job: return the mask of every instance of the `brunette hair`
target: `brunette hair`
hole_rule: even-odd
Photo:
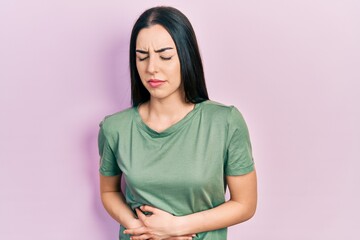
[[[153,25],[159,24],[167,30],[175,43],[180,63],[181,80],[182,82],[185,94],[185,99],[187,102],[198,103],[209,99],[206,87],[202,62],[196,38],[196,36],[191,24],[186,16],[181,12],[175,8],[162,6],[148,9],[140,15],[133,27],[130,42],[130,66],[132,106],[137,106],[142,103],[147,102],[150,98],[150,94],[142,83],[136,67],[136,42],[138,34],[143,28],[147,28]]]

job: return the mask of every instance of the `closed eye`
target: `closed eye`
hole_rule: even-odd
[[[161,59],[164,60],[171,60],[172,57],[164,57],[160,56]],[[139,61],[143,61],[147,59],[148,58],[150,57],[148,56],[143,58],[139,58],[138,57]]]
[[[148,55],[147,57],[141,58],[139,58],[139,61],[143,61],[147,59],[148,58],[150,57]]]
[[[164,57],[160,56],[161,59],[164,60],[169,60],[173,57]]]

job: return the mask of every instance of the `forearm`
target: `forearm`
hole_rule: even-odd
[[[219,229],[231,226],[245,221],[249,219],[255,214],[256,204],[244,204],[231,200],[230,200],[215,208],[180,217],[179,222],[177,229],[177,235],[183,235],[193,233],[197,233]]]
[[[128,205],[127,205],[123,195],[121,192],[104,192],[102,193],[101,194],[101,198],[103,205],[106,210],[112,217],[114,219],[119,223],[126,228],[133,227],[134,222],[138,221],[135,215]]]
[[[141,211],[137,210],[137,215],[144,224],[145,228],[143,229],[127,229],[126,234],[138,235],[147,234],[170,237],[168,236],[184,236],[196,233],[206,232],[223,228],[243,222],[251,218],[255,213],[257,202],[257,189],[256,172],[253,171],[247,174],[236,176],[227,176],[226,181],[228,184],[230,195],[230,200],[218,206],[211,209],[183,216],[176,216],[152,206],[141,206]],[[148,216],[141,212],[153,213]],[[145,239],[140,237],[132,239],[136,240]]]

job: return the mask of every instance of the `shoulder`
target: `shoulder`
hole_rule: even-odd
[[[135,111],[137,110],[133,107],[131,107],[121,111],[105,116],[103,120],[100,122],[99,126],[105,131],[109,131],[118,130],[125,127],[128,127],[134,117]]]
[[[229,120],[230,119],[237,116],[242,116],[240,112],[235,106],[231,105],[225,105],[221,103],[214,101],[209,100],[202,103],[202,110],[204,114],[210,115],[213,117],[219,117],[224,118]]]
[[[206,119],[207,119],[212,123],[210,124],[215,124],[219,126],[221,125],[224,126],[231,131],[231,129],[247,129],[246,123],[242,114],[241,113],[235,106],[231,105],[226,105],[213,101],[209,101],[209,100],[202,103],[202,116]]]
[[[215,113],[224,112],[228,112],[231,107],[215,101],[209,100],[202,102],[202,107],[203,111],[205,111],[209,113],[212,113],[217,112]]]

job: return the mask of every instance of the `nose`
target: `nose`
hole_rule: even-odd
[[[149,56],[149,59],[148,64],[146,69],[148,73],[152,74],[158,71],[158,64],[156,58],[153,56]]]

